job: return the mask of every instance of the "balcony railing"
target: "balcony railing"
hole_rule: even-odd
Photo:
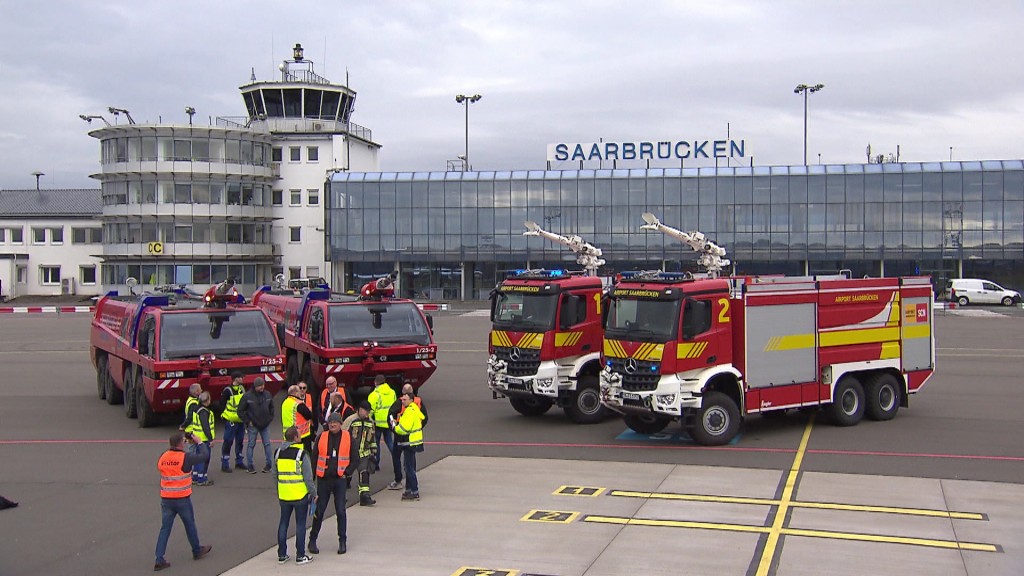
[[[246,117],[217,117],[216,122],[218,126],[240,129],[248,129],[259,131],[294,133],[315,133],[319,132],[332,133],[346,133],[364,140],[372,141],[372,130],[352,122],[344,122],[333,119],[305,118],[276,118],[254,119]]]

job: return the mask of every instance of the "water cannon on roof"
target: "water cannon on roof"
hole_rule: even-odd
[[[527,230],[523,235],[528,236],[539,236],[564,245],[574,252],[577,256],[577,262],[585,269],[588,276],[596,276],[598,268],[605,264],[605,260],[600,258],[603,254],[602,250],[586,242],[578,235],[565,236],[546,231],[533,221],[528,221],[523,223]]]
[[[664,224],[652,213],[646,212],[641,215],[646,224],[640,226],[641,230],[649,230],[658,231],[681,241],[699,254],[697,264],[705,269],[710,277],[718,277],[722,269],[730,265],[731,261],[725,258],[726,250],[708,239],[702,232],[697,231],[685,232]]]
[[[394,281],[398,279],[399,274],[397,270],[385,276],[367,283],[360,289],[359,300],[372,300],[379,301],[385,299],[389,299],[394,297]]]
[[[210,287],[203,296],[204,307],[211,308],[226,308],[228,303],[245,303],[244,297],[237,290],[235,286],[235,282],[233,278],[228,278],[220,283]]]

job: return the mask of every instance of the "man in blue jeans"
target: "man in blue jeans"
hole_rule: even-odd
[[[271,442],[269,434],[269,427],[274,418],[274,405],[272,396],[265,388],[265,382],[263,377],[257,377],[251,389],[245,392],[238,405],[238,414],[240,419],[245,426],[248,437],[246,453],[246,468],[251,475],[256,473],[253,460],[257,434],[261,438],[265,455],[265,467],[261,470],[265,473],[272,469],[272,459]]]
[[[170,448],[162,454],[158,461],[158,468],[160,475],[162,522],[155,550],[156,559],[154,567],[154,571],[160,571],[171,566],[164,557],[175,517],[180,517],[185,529],[187,538],[192,548],[193,558],[197,560],[205,556],[213,547],[209,545],[200,545],[191,498],[192,484],[191,471],[193,466],[209,459],[209,448],[191,433],[189,441],[195,445],[198,451],[188,453],[184,451],[185,435],[179,431],[171,435],[169,440]]]
[[[287,552],[287,535],[291,517],[294,513],[296,520],[296,532],[295,539],[297,564],[307,564],[314,559],[306,553],[305,545],[306,531],[306,522],[310,504],[316,500],[313,482],[313,476],[308,455],[304,450],[296,427],[290,426],[285,431],[285,443],[277,450],[275,472],[281,513],[278,529],[278,564],[285,564],[289,559]]]

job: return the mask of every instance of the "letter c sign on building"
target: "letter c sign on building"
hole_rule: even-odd
[[[163,246],[162,242],[149,242],[147,246],[148,252],[151,255],[163,255]]]

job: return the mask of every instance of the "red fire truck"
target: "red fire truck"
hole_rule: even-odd
[[[295,383],[301,379],[314,388],[320,389],[328,376],[334,376],[340,384],[354,392],[361,386],[371,386],[376,375],[383,374],[392,385],[410,384],[417,389],[430,378],[437,368],[437,347],[434,341],[432,317],[424,314],[412,300],[394,298],[393,282],[397,273],[363,285],[358,296],[331,293],[328,288],[299,291],[261,287],[253,297],[253,303],[266,311],[272,321],[283,326],[288,382]]]
[[[680,421],[694,440],[705,445],[722,445],[734,438],[745,415],[820,406],[837,426],[856,425],[865,415],[874,420],[890,420],[926,382],[935,368],[932,314],[933,290],[927,277],[851,279],[847,276],[810,277],[716,277],[714,265],[708,277],[652,272],[627,276],[611,290],[605,325],[601,379],[602,403],[624,415],[627,426],[640,433],[656,433],[672,421]],[[645,215],[649,228],[691,236],[665,226]]]
[[[508,398],[512,407],[524,416],[544,415],[554,404],[562,407],[569,418],[576,423],[593,423],[604,419],[609,412],[601,406],[599,395],[600,352],[602,339],[601,314],[603,281],[595,275],[598,267],[604,264],[601,250],[585,242],[578,236],[562,236],[545,231],[532,222],[527,222],[525,235],[540,236],[567,246],[577,254],[577,262],[584,266],[587,275],[559,270],[521,270],[511,273],[491,294],[491,330],[489,339],[488,384],[494,398]]]
[[[97,395],[111,404],[124,403],[126,416],[137,419],[140,428],[155,425],[158,415],[182,410],[191,384],[198,382],[216,399],[231,381],[230,374],[237,370],[243,373],[247,384],[262,375],[272,395],[277,392],[284,380],[284,360],[278,336],[266,315],[257,307],[247,304],[234,289],[233,283],[226,282],[212,288],[199,298],[194,298],[183,292],[177,295],[151,294],[121,296],[114,290],[97,301],[90,333],[90,355],[97,374]]]

